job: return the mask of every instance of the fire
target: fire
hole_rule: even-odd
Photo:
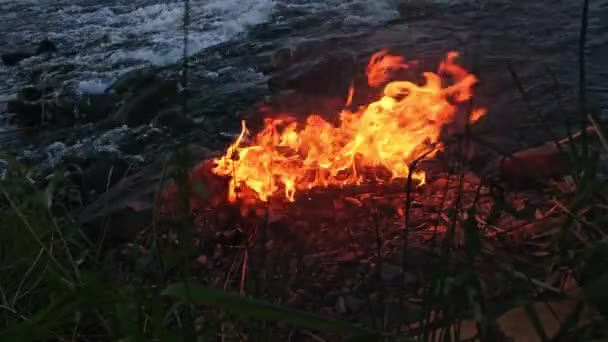
[[[449,52],[436,73],[424,72],[425,83],[421,85],[408,81],[393,81],[386,84],[380,99],[355,111],[344,110],[340,113],[338,125],[331,124],[315,113],[310,115],[304,123],[299,123],[292,117],[266,118],[263,130],[251,138],[246,123],[242,122],[241,134],[221,158],[216,159],[212,173],[230,178],[228,200],[232,202],[250,195],[267,202],[272,196],[281,196],[290,201],[294,201],[296,193],[301,190],[332,185],[360,184],[366,181],[386,182],[399,178],[407,178],[412,161],[422,158],[431,158],[442,149],[440,140],[441,127],[454,121],[457,111],[457,103],[466,101],[472,97],[472,87],[477,81],[475,76],[454,62],[459,53]],[[387,51],[380,51],[371,58],[367,68],[368,84],[376,88],[387,82],[390,75],[395,71],[410,68],[413,64],[406,64],[402,57],[389,55]],[[423,171],[412,171],[412,178],[423,184],[425,175]],[[486,113],[481,109],[470,114],[470,121],[476,121]],[[444,86],[441,74],[447,76],[452,80],[451,85]],[[351,104],[354,89],[351,85],[347,106]],[[243,189],[251,190],[244,195]]]

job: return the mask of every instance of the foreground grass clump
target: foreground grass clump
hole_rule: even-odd
[[[197,280],[190,269],[196,258],[192,226],[188,226],[189,218],[185,217],[177,224],[179,234],[173,238],[187,242],[179,246],[162,241],[167,232],[151,225],[143,234],[139,245],[106,246],[87,237],[86,230],[73,223],[69,214],[56,215],[65,212],[53,197],[70,186],[69,181],[59,176],[54,177],[44,189],[37,189],[17,162],[10,161],[8,174],[0,184],[0,322],[0,341],[64,340],[187,341],[224,336],[281,339],[282,332],[274,331],[273,324],[257,324],[258,320],[270,322],[279,321],[314,330],[341,332],[347,335],[369,336],[371,332],[348,323],[334,320],[213,289],[200,285],[205,279]],[[154,258],[153,272],[144,272],[133,266],[134,262],[124,255],[126,251],[139,248],[152,251]],[[193,304],[205,305],[205,310]]]
[[[603,325],[608,303],[605,291],[608,285],[608,273],[604,266],[608,260],[606,191],[608,187],[607,177],[596,172],[599,156],[608,152],[602,130],[593,119],[597,139],[588,141],[587,156],[574,144],[568,148],[574,162],[571,180],[555,184],[546,215],[559,213],[547,228],[534,222],[526,233],[538,236],[517,243],[506,234],[508,240],[483,234],[498,213],[512,211],[508,203],[496,201],[491,214],[480,219],[478,195],[474,202],[465,201],[465,164],[457,161],[445,184],[446,195],[451,182],[456,205],[450,208],[437,208],[446,231],[433,239],[420,286],[414,295],[405,291],[398,300],[415,301],[422,307],[422,319],[415,322],[388,323],[389,291],[382,282],[370,290],[384,309],[368,312],[369,319],[351,317],[341,320],[318,314],[318,310],[298,311],[278,304],[285,301],[272,285],[286,271],[278,269],[279,259],[272,265],[259,266],[256,262],[256,245],[268,246],[263,233],[267,227],[261,226],[261,232],[250,231],[238,249],[237,286],[213,284],[195,265],[200,253],[200,237],[189,209],[170,222],[159,222],[156,210],[136,241],[111,246],[87,235],[87,227],[75,224],[61,197],[73,184],[59,171],[43,188],[27,179],[27,170],[10,158],[8,172],[0,184],[0,341],[65,340],[179,341],[227,339],[276,340],[344,340],[348,337],[369,341],[385,340],[458,341],[464,340],[501,341],[507,336],[516,340],[587,340],[608,335]],[[188,154],[176,153],[173,181],[178,189],[178,202],[188,206],[191,193],[206,195],[205,189],[188,187]],[[499,298],[489,296],[486,275],[501,274],[505,295]],[[380,271],[385,260],[380,233],[388,231],[385,227],[376,226],[377,240],[369,243],[377,246],[377,256],[372,256]],[[413,247],[407,237],[416,235],[415,230],[405,230],[404,259]],[[405,219],[408,227],[411,196],[406,188]],[[145,254],[148,267],[139,267]],[[535,245],[533,254],[525,248]],[[382,216],[373,222],[386,222]]]

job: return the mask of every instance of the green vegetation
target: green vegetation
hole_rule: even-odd
[[[178,187],[178,218],[168,222],[160,221],[160,200],[156,202],[137,238],[127,243],[109,244],[103,232],[133,227],[102,226],[102,234],[92,234],[89,225],[78,224],[64,198],[76,188],[60,169],[44,187],[29,181],[26,169],[6,155],[1,158],[9,161],[8,174],[0,183],[0,341],[342,341],[463,341],[468,340],[501,341],[505,334],[517,341],[590,341],[608,337],[605,315],[608,310],[608,271],[605,266],[608,261],[608,178],[596,172],[601,155],[608,153],[608,142],[600,122],[586,104],[584,84],[584,58],[581,54],[580,118],[583,138],[578,143],[570,136],[565,152],[569,154],[572,170],[568,189],[551,188],[551,207],[562,215],[541,230],[528,232],[543,241],[529,239],[525,242],[536,244],[535,254],[501,240],[500,234],[490,237],[484,233],[504,211],[520,216],[499,193],[494,194],[493,206],[483,225],[478,219],[481,185],[472,203],[465,205],[466,161],[455,159],[438,209],[446,234],[434,234],[428,243],[431,247],[416,295],[422,318],[413,322],[397,317],[397,325],[388,321],[387,289],[381,284],[373,290],[385,310],[368,310],[366,319],[337,318],[311,310],[293,309],[281,291],[273,288],[278,279],[288,273],[278,259],[263,267],[254,263],[265,256],[255,248],[268,246],[265,236],[269,218],[234,246],[240,259],[222,282],[214,281],[195,266],[201,254],[201,240],[215,232],[200,234],[189,206],[191,195],[208,196],[207,189],[188,181],[190,158],[179,150],[172,162],[176,167],[167,175]],[[410,210],[414,210],[412,188],[406,186],[402,273],[406,272],[408,255],[413,251],[410,242]],[[489,299],[483,265],[494,265],[492,272],[501,273],[504,295]],[[374,217],[377,241],[370,241],[370,246],[377,246],[376,264],[383,266],[381,217]],[[455,187],[456,207],[443,208],[450,186]],[[587,123],[593,127],[594,137],[587,134]],[[581,31],[581,49],[585,39],[583,23]],[[161,190],[166,180],[161,180],[157,188]],[[440,224],[438,215],[435,231]]]

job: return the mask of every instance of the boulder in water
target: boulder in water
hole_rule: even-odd
[[[108,91],[118,94],[124,94],[135,91],[135,90],[158,81],[156,68],[151,67],[149,68],[142,68],[133,70],[124,74],[117,79],[110,87]]]
[[[35,127],[43,125],[48,125],[58,127],[66,127],[81,122],[88,122],[97,121],[105,118],[111,113],[114,108],[116,100],[113,94],[89,95],[80,95],[68,89],[57,89],[43,85],[41,86],[28,86],[21,89],[17,94],[17,98],[7,102],[6,111],[15,115],[16,124],[23,127]]]
[[[3,54],[0,56],[4,64],[8,66],[14,66],[20,63],[24,59],[32,57],[34,54],[30,52],[22,51],[18,51],[16,52],[12,52]]]
[[[10,66],[14,66],[18,64],[23,60],[29,58],[33,56],[38,55],[45,53],[50,53],[57,52],[57,46],[51,40],[45,39],[39,43],[36,49],[27,49],[19,50],[2,54],[0,57],[5,65]]]
[[[50,53],[57,52],[58,50],[56,44],[51,41],[47,39],[45,39],[39,43],[35,53],[37,55],[45,53]]]
[[[355,72],[356,59],[353,54],[346,52],[335,52],[309,62],[305,62],[296,64],[275,76],[269,80],[269,86],[271,90],[293,90],[304,93],[331,96],[346,96],[349,86],[354,78]]]
[[[133,127],[148,123],[157,115],[161,106],[177,94],[178,90],[178,82],[174,80],[163,80],[147,86],[130,95],[126,100],[111,117],[113,122],[120,125],[126,125]]]

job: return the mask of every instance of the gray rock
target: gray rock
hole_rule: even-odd
[[[325,96],[344,96],[348,93],[348,88],[353,79],[356,65],[356,59],[353,54],[345,52],[337,52],[325,55],[311,62],[302,63],[296,64],[268,80],[270,90],[293,90],[304,93],[317,94]]]
[[[134,94],[131,95],[115,113],[111,115],[111,120],[117,124],[124,125],[131,127],[138,126],[150,122],[157,114],[162,104],[177,94],[178,90],[178,85],[177,81],[171,80],[164,80],[152,84]]]
[[[349,295],[345,297],[345,305],[349,312],[353,312],[354,313],[359,312],[365,303],[365,301],[363,300]]]
[[[128,92],[133,92],[134,90],[150,84],[156,83],[158,81],[156,68],[142,68],[140,69],[136,69],[126,73],[121,76],[109,87],[108,91],[118,94],[124,94]]]
[[[402,272],[402,268],[398,266],[384,263],[381,266],[380,273],[381,279],[385,281],[391,281],[395,280],[401,276]]]
[[[39,43],[36,49],[25,49],[18,51],[10,52],[0,55],[0,58],[5,65],[10,66],[14,66],[18,64],[23,60],[27,58],[45,53],[50,53],[57,52],[57,47],[51,40],[45,39]]]
[[[340,296],[337,301],[334,307],[336,313],[340,314],[344,314],[348,312],[347,309],[345,299],[344,297]]]

